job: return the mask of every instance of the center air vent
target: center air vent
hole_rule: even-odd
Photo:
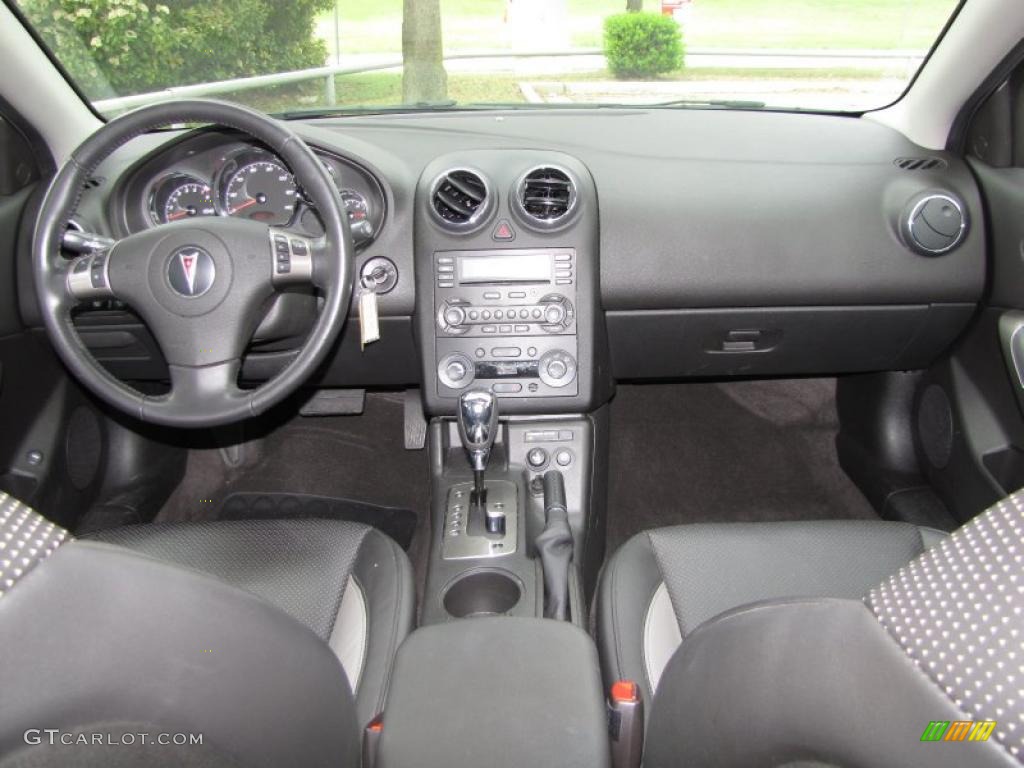
[[[524,175],[517,186],[515,198],[519,212],[528,224],[545,229],[554,228],[564,223],[575,208],[577,200],[577,189],[573,179],[565,170],[547,165],[533,169]]]
[[[467,169],[453,169],[443,174],[434,182],[430,199],[430,208],[437,221],[446,228],[456,231],[466,231],[474,229],[484,221],[491,208],[492,200],[489,187],[484,177],[478,172]]]

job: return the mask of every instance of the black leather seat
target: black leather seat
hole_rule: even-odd
[[[1024,504],[1012,496],[952,535],[901,523],[856,521],[744,524],[703,524],[651,530],[634,537],[610,558],[600,580],[597,611],[598,642],[606,685],[623,678],[638,683],[648,705],[644,766],[829,764],[834,765],[1013,765],[1024,746],[1024,645]],[[929,750],[920,740],[930,721],[994,720],[999,722],[989,743],[960,746],[971,751]]]
[[[0,645],[6,649],[0,665],[0,763],[24,746],[21,733],[30,728],[60,728],[69,732],[200,732],[206,735],[200,753],[167,745],[163,753],[90,750],[73,753],[76,764],[102,765],[116,759],[162,759],[190,764],[301,765],[358,765],[362,727],[383,708],[396,649],[412,627],[415,598],[411,569],[404,552],[390,539],[366,525],[327,520],[273,520],[131,526],[77,540],[0,492]],[[58,748],[48,757],[35,747],[31,765],[65,764],[69,753]]]

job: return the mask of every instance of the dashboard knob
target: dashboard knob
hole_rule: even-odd
[[[564,378],[568,370],[568,369],[564,361],[556,359],[549,362],[547,366],[547,372],[549,376],[555,379],[560,379]]]
[[[442,358],[438,365],[438,377],[441,383],[451,389],[462,389],[469,385],[475,377],[475,365],[468,357],[460,353],[453,353]]]
[[[549,304],[544,310],[544,319],[547,324],[558,324],[562,322],[565,316],[565,312],[564,307],[560,304]]]
[[[538,375],[542,382],[548,386],[558,388],[566,386],[576,378],[576,361],[570,354],[562,350],[551,350],[542,356],[538,365]]]
[[[465,322],[466,316],[465,310],[459,306],[450,306],[445,310],[444,317],[446,323],[450,326],[457,326]]]

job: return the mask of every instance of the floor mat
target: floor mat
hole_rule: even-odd
[[[839,466],[834,443],[838,429],[834,378],[620,386],[611,407],[608,548],[609,553],[635,533],[654,527],[695,522],[877,518],[875,511]]]
[[[254,495],[271,497],[279,510],[291,515],[291,506],[282,506],[280,495],[324,498],[344,505],[333,507],[343,519],[359,519],[392,534],[391,527],[400,534],[416,566],[427,541],[430,472],[427,452],[404,450],[404,405],[402,393],[368,393],[363,415],[353,416],[294,418],[275,429],[244,444],[244,460],[236,467],[227,466],[217,448],[190,449],[185,477],[156,518],[158,522],[219,519],[226,509],[233,509],[232,515],[244,516],[241,506],[229,508],[227,502],[233,497]],[[408,516],[399,515],[403,522],[395,523],[397,509],[413,515],[414,534],[406,534]],[[261,516],[264,506],[248,507],[249,516]]]
[[[411,510],[379,506],[349,499],[306,494],[241,492],[232,494],[226,498],[219,512],[211,519],[233,520],[252,519],[319,518],[335,519],[361,523],[375,527],[394,539],[404,549],[408,549],[411,544],[417,521],[416,513]]]

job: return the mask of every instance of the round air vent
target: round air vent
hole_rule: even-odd
[[[967,232],[968,221],[964,206],[960,201],[951,195],[942,193],[927,193],[911,200],[901,220],[901,232],[904,240],[909,247],[920,255],[933,256],[948,252],[961,243]]]
[[[573,177],[565,170],[552,166],[543,166],[532,169],[523,175],[517,185],[514,196],[517,211],[527,224],[542,229],[554,229],[567,223],[577,204],[577,188]]]
[[[445,228],[454,231],[464,232],[476,229],[485,221],[493,206],[493,197],[485,177],[476,171],[468,169],[452,169],[439,176],[433,184],[430,199],[430,209],[436,221]]]

